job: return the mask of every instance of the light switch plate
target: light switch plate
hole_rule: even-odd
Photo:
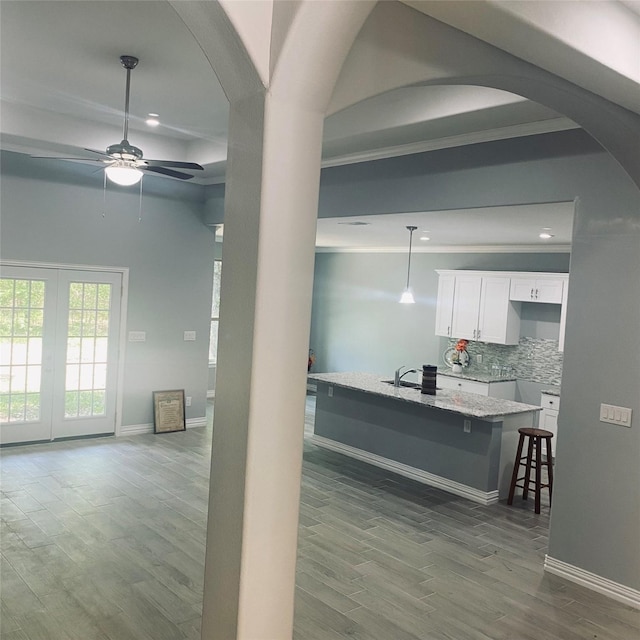
[[[146,342],[146,331],[128,331],[128,342]]]
[[[196,339],[196,331],[184,331],[184,341],[195,341]]]
[[[608,404],[600,404],[600,421],[603,422],[631,428],[632,409]]]

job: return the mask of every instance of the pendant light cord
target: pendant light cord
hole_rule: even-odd
[[[411,253],[412,255],[412,233],[418,228],[415,226],[407,226],[406,228],[410,231],[410,235],[409,250],[408,259],[407,280],[406,289],[409,289],[410,279]]]

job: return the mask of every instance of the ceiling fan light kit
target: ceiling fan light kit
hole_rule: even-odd
[[[191,180],[194,176],[175,169],[187,169],[193,171],[200,171],[204,170],[202,166],[196,163],[175,161],[151,160],[143,158],[143,150],[129,143],[128,138],[130,86],[130,79],[131,71],[137,67],[139,61],[137,57],[128,55],[120,55],[120,62],[127,74],[126,79],[123,137],[120,143],[110,145],[105,152],[88,148],[84,150],[99,155],[101,159],[89,160],[90,161],[106,164],[105,173],[109,180],[121,186],[131,186],[140,182],[144,172],[148,172],[184,180]],[[87,158],[57,158],[59,159],[87,161]]]
[[[121,186],[131,186],[137,184],[142,178],[142,171],[136,168],[133,164],[126,161],[117,161],[104,169],[108,179]]]

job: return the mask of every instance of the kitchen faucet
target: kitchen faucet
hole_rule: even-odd
[[[402,370],[408,366],[404,365],[396,369],[394,376],[394,386],[399,388],[401,380],[404,376],[410,373],[417,372],[419,369],[408,369],[403,372]]]

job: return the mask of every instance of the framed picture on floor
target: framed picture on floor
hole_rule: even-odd
[[[154,415],[154,433],[162,433],[186,430],[185,407],[185,399],[184,390],[153,391]]]

